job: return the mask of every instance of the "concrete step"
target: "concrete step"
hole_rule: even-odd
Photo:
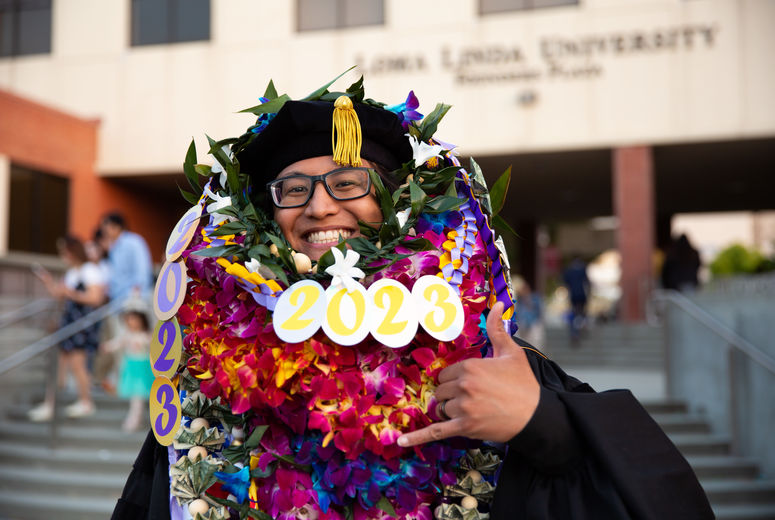
[[[666,433],[710,433],[710,425],[702,418],[687,414],[662,414],[652,413],[651,415],[654,419]]]
[[[109,497],[101,498],[87,498],[79,496],[72,496],[52,495],[42,489],[33,491],[7,490],[0,490],[0,518],[8,520],[40,520],[46,518],[61,520],[104,520],[110,517],[116,503],[116,498]]]
[[[129,472],[102,472],[98,473],[86,471],[81,468],[61,469],[28,467],[24,466],[9,466],[5,464],[0,464],[0,489],[22,491],[35,488],[45,489],[47,493],[68,496],[76,496],[90,499],[111,498],[115,500],[119,498]]]
[[[0,443],[0,461],[5,464],[21,467],[47,468],[69,470],[76,468],[97,473],[114,473],[128,475],[140,449],[142,443],[129,443],[119,448],[69,447],[58,447],[52,450],[46,445],[40,443],[29,442],[26,438],[13,441],[6,440]]]
[[[730,451],[730,439],[727,435],[713,434],[681,433],[673,433],[667,435],[684,456],[705,455],[727,455]]]
[[[709,480],[701,482],[709,500],[712,504],[752,504],[775,505],[775,481],[771,480]]]
[[[92,388],[92,398],[98,411],[103,410],[126,410],[128,406],[128,401],[119,397],[107,394],[100,389]],[[23,403],[28,403],[37,404],[43,401],[44,397],[44,390],[39,388],[33,392],[23,394]],[[76,395],[70,391],[64,390],[59,392],[58,397],[58,404],[64,407],[72,403],[76,400]]]
[[[128,410],[128,406],[125,401],[123,408],[117,407],[100,407],[97,404],[97,410],[95,414],[91,416],[74,419],[64,417],[63,407],[60,407],[61,412],[59,415],[61,424],[68,425],[86,427],[110,427],[119,430]],[[30,407],[23,405],[13,405],[6,408],[6,418],[11,422],[30,422],[27,415]]]
[[[146,432],[138,432],[126,433],[116,428],[93,426],[72,425],[68,423],[59,425],[57,433],[57,446],[68,447],[85,447],[89,446],[95,448],[122,448],[128,445],[140,446],[145,437]],[[40,443],[45,446],[49,441],[50,435],[50,428],[48,424],[39,424],[20,422],[5,422],[0,424],[0,441],[8,440],[17,441],[23,439]]]
[[[775,520],[775,504],[767,504],[763,505],[759,504],[751,505],[747,504],[745,505],[714,505],[713,510],[716,516],[716,520]]]
[[[727,480],[742,479],[754,479],[758,477],[760,472],[757,462],[753,459],[743,457],[729,456],[691,456],[686,459],[692,467],[698,478],[704,481],[709,481],[713,479]]]
[[[685,402],[681,401],[668,400],[650,401],[642,401],[641,403],[650,414],[668,414],[677,413],[682,414],[688,412],[688,408]]]

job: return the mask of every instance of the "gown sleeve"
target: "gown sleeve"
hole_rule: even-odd
[[[618,390],[596,393],[587,385],[567,375],[554,363],[545,358],[529,345],[516,339],[525,350],[532,368],[541,386],[539,405],[526,427],[508,443],[508,453],[502,466],[491,510],[491,520],[520,519],[560,519],[564,520],[625,519],[663,520],[677,518],[689,520],[714,518],[710,505],[690,466],[656,423],[628,390]]]
[[[149,432],[136,460],[120,498],[110,520],[170,520],[169,471],[169,464],[167,447],[159,445],[152,432]]]

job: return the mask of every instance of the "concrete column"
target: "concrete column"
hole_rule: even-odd
[[[0,155],[0,256],[7,254],[8,250],[10,219],[10,215],[11,165],[9,156]]]
[[[642,321],[645,315],[645,302],[653,285],[652,266],[655,236],[655,204],[652,150],[650,146],[634,146],[613,149],[613,205],[619,224],[617,235],[618,248],[622,259],[622,271],[621,280],[622,296],[620,317],[625,321]]]

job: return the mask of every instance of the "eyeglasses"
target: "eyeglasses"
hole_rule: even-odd
[[[321,175],[310,176],[301,174],[295,174],[272,181],[267,184],[267,188],[271,194],[274,205],[279,208],[294,208],[306,205],[311,198],[317,182],[322,182],[328,194],[337,201],[350,200],[360,198],[370,193],[371,183],[369,168],[355,167],[337,168]]]

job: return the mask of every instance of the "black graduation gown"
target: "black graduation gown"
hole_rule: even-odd
[[[522,519],[593,520],[643,519],[648,520],[690,520],[715,518],[706,497],[691,468],[672,443],[628,390],[618,390],[596,393],[587,385],[569,376],[553,362],[546,359],[531,346],[517,339],[524,348],[532,368],[541,386],[539,406],[525,429],[510,441],[508,454],[502,466],[491,512],[491,520]],[[169,520],[169,489],[167,448],[157,444],[149,432],[112,517],[113,520]]]

